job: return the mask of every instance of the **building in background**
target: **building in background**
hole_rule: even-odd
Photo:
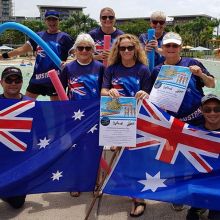
[[[14,16],[13,15],[13,10],[14,6],[12,0],[0,0],[0,19],[1,23],[10,21],[10,17]]]
[[[201,17],[209,19],[207,20],[212,20],[214,17],[204,14],[199,14],[195,15],[184,15],[168,16],[166,17],[170,18],[170,19],[166,21],[166,25],[170,27],[174,26],[175,24],[179,24],[179,25],[187,23],[196,19],[196,17]],[[143,19],[147,21],[150,21],[150,17],[138,17],[134,18],[116,18],[116,24],[119,25],[123,24],[127,24],[132,21],[130,20],[137,19]]]
[[[37,5],[38,8],[40,12],[40,20],[43,21],[44,21],[45,18],[44,17],[45,12],[49,10],[56,10],[59,14],[61,22],[62,21],[64,21],[71,17],[73,13],[78,13],[83,12],[83,9],[87,7],[66,6],[62,6],[46,5]]]

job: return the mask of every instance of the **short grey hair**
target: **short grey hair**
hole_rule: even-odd
[[[165,20],[166,22],[166,14],[164,12],[160,11],[154,11],[151,15],[150,20],[154,20],[156,18],[161,18]]]
[[[77,37],[77,38],[73,47],[75,51],[77,49],[78,45],[82,42],[87,43],[91,46],[94,51],[95,49],[95,43],[92,37],[88,34],[84,33],[80,33]]]

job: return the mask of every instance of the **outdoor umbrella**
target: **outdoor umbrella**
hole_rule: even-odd
[[[198,51],[209,51],[210,49],[204,47],[198,46],[200,47],[196,47],[192,49],[189,50]]]
[[[15,49],[4,45],[2,46],[0,46],[0,50],[11,50]]]

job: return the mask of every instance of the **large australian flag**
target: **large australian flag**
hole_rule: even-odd
[[[47,102],[20,101],[4,99],[0,100],[0,198],[19,195],[48,192],[77,191],[92,191],[96,182],[96,177],[102,151],[102,147],[98,146],[99,100]]]
[[[185,204],[201,208],[208,208],[214,210],[220,210],[220,161],[219,157],[220,149],[220,134],[217,132],[212,132],[198,129],[178,120],[164,112],[159,108],[151,103],[144,100],[139,106],[139,114],[137,120],[137,141],[136,148],[124,149],[122,150],[118,160],[103,189],[104,193],[169,202],[180,204]]]

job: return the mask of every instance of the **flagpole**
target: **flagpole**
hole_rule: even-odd
[[[108,174],[109,174],[109,170],[110,170],[114,160],[117,154],[120,150],[120,147],[117,147],[115,150],[113,155],[107,168],[105,172],[105,173],[104,177],[103,177],[101,182],[99,186],[97,192],[96,190],[95,196],[86,215],[85,220],[87,220],[88,219],[91,212],[93,208],[97,198],[99,195],[100,190],[102,187],[106,179]]]

